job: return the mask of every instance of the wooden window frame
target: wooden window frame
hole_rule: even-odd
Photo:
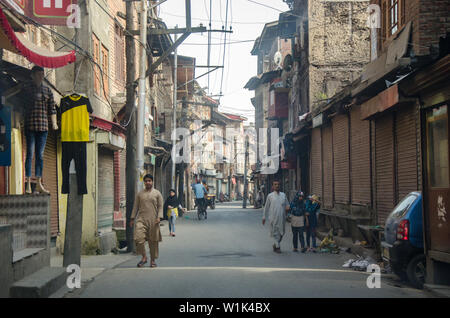
[[[117,24],[115,24],[115,80],[120,84],[124,84],[125,82],[125,70],[124,55],[125,47],[124,32],[122,28]]]
[[[400,27],[400,18],[399,20],[400,14],[399,8],[400,6],[400,1],[398,0],[389,0],[387,8],[388,10],[388,20],[389,36],[391,36],[398,32],[398,31]]]
[[[94,93],[98,95],[99,96],[101,96],[101,86],[100,69],[99,64],[100,66],[100,42],[96,35],[94,34],[92,35],[93,45],[93,56],[94,62],[98,63],[93,65],[94,71],[93,73],[94,77]]]
[[[386,41],[397,34],[404,26],[406,23],[406,7],[405,0],[382,0],[382,26],[381,30],[382,34],[382,42]]]
[[[109,78],[109,50],[103,45],[101,45],[101,55],[102,75],[103,79],[101,84],[104,86],[102,90],[101,95],[102,96],[107,100],[109,100],[110,91]]]

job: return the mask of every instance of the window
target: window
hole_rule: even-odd
[[[124,48],[125,48],[124,43],[124,33],[120,26],[116,24],[115,27],[115,50],[114,54],[115,64],[115,77],[116,81],[120,83],[124,83],[125,81],[125,72],[124,55],[125,57]]]
[[[399,218],[403,217],[413,204],[416,200],[418,198],[415,194],[411,194],[402,199],[402,200],[394,209],[391,213],[390,216],[391,217]]]
[[[102,84],[104,88],[102,92],[102,95],[106,98],[104,99],[109,99],[109,53],[107,49],[102,45],[101,51],[102,57]]]
[[[399,5],[398,0],[389,0],[388,9],[389,29],[390,32],[389,35],[393,35],[394,34],[398,31],[399,25]]]
[[[94,92],[98,95],[100,95],[100,84],[101,80],[100,75],[100,67],[99,69],[100,61],[100,43],[97,37],[93,34],[92,38],[93,40],[93,58],[95,63],[93,67],[94,69]]]
[[[384,41],[391,36],[397,33],[406,23],[406,11],[405,0],[383,0],[382,7],[382,11],[384,16],[382,20],[382,29],[383,35],[382,37]]]
[[[35,27],[33,26],[29,26],[28,29],[29,35],[29,39],[32,43],[37,44],[37,31]]]

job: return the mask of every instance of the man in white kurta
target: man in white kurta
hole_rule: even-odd
[[[273,250],[277,253],[281,253],[280,247],[280,243],[285,232],[286,213],[289,209],[289,203],[285,194],[285,193],[279,191],[280,185],[278,181],[273,181],[273,191],[268,195],[264,209],[263,218],[262,223],[265,224],[266,219],[268,219],[270,230],[270,236],[274,238]]]

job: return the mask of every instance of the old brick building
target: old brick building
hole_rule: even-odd
[[[360,30],[371,37],[361,37],[361,47],[370,61],[360,73],[350,73],[355,64],[343,64],[344,73],[342,86],[331,92],[327,87],[333,86],[333,74],[340,74],[337,68],[324,76],[318,71],[318,82],[322,87],[312,84],[308,93],[294,86],[301,110],[310,114],[301,118],[294,132],[294,140],[300,137],[304,140],[297,149],[309,164],[297,169],[301,186],[309,185],[307,192],[319,195],[322,199],[321,222],[324,229],[341,229],[343,234],[354,239],[368,239],[376,248],[387,217],[397,203],[411,191],[422,191],[424,195],[424,227],[428,266],[428,278],[430,282],[448,282],[448,276],[443,275],[448,269],[450,247],[448,243],[449,223],[434,211],[443,211],[450,203],[448,188],[448,121],[447,107],[449,98],[448,75],[448,35],[450,28],[448,16],[450,1],[372,1],[361,6]],[[312,48],[296,57],[301,61],[309,60],[314,71],[321,64],[314,61]],[[345,5],[352,8],[351,1],[324,2],[325,8],[344,9]],[[346,50],[349,43],[334,43],[325,59],[333,60],[333,49]],[[326,49],[327,45],[318,44],[320,37],[310,26],[308,30],[320,52]],[[315,77],[310,72],[303,76],[305,68],[293,75],[313,82]],[[306,3],[301,1],[292,1],[293,8]],[[303,109],[302,102],[308,96],[309,106]],[[301,177],[305,169],[310,176]],[[348,14],[348,18],[352,21],[356,18]],[[314,94],[323,96],[314,100]],[[311,12],[305,8],[300,12]]]

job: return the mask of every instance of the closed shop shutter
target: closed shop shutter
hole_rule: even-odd
[[[6,181],[7,183],[6,176],[6,172],[5,172],[7,168],[5,167],[0,167],[0,195],[5,195],[6,193]]]
[[[409,192],[418,191],[418,151],[416,133],[416,124],[415,107],[411,106],[399,110],[396,115],[396,141],[397,147],[396,151],[397,159],[397,177],[398,195],[397,202],[404,198]]]
[[[347,115],[338,115],[333,121],[333,141],[334,169],[335,201],[339,203],[348,204],[350,200],[349,179],[349,138],[348,133],[349,129],[348,124],[348,119]]]
[[[114,204],[114,181],[113,158],[113,151],[100,147],[98,149],[98,223],[98,231],[103,233],[112,231]]]
[[[59,220],[58,187],[57,160],[57,141],[56,134],[53,130],[49,130],[47,140],[46,146],[44,154],[43,181],[51,195],[50,201],[51,205],[51,213],[50,217],[51,229],[51,235],[56,236],[59,230]]]
[[[123,149],[120,153],[120,206],[125,206],[126,200],[126,177],[125,179],[126,173],[126,149]],[[122,207],[121,210],[125,211]]]
[[[387,114],[376,120],[375,127],[375,135],[376,176],[376,208],[378,217],[377,221],[379,225],[384,225],[385,221],[395,204],[394,171],[394,153],[393,118],[393,114]]]
[[[311,184],[311,189],[312,193],[318,195],[321,199],[323,198],[322,187],[322,153],[321,149],[322,145],[321,136],[321,128],[316,128],[312,130],[311,151],[311,172],[310,176]]]
[[[329,209],[333,208],[333,156],[332,141],[333,143],[332,127],[328,126],[323,128],[323,153],[322,151],[323,157],[323,183],[324,183],[323,187],[324,191],[323,196],[324,207]]]
[[[114,160],[113,158],[114,166],[114,211],[119,211],[120,199],[120,155],[119,151],[115,151],[114,154]]]
[[[42,178],[44,186],[50,193],[50,224],[51,236],[53,237],[57,235],[59,231],[59,215],[58,192],[57,156],[57,139],[55,131],[49,129],[43,157],[43,165]],[[22,137],[24,142],[22,143],[24,175],[25,176],[26,145],[27,144],[24,131]],[[35,154],[32,161],[32,180],[36,180],[35,177]]]
[[[359,205],[371,205],[371,188],[370,143],[370,122],[366,120],[361,120],[360,115],[360,107],[351,110],[350,114],[351,140],[350,138],[351,148],[350,152],[351,164],[351,196],[352,204]]]

